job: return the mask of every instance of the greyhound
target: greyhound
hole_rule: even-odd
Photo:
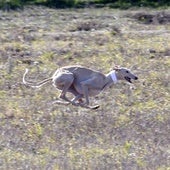
[[[27,68],[23,76],[23,82],[24,84],[32,87],[36,87],[38,88],[50,81],[52,81],[54,87],[62,91],[58,97],[66,101],[65,103],[70,104],[70,103],[76,106],[79,106],[92,109],[96,109],[101,106],[98,105],[94,106],[90,106],[89,103],[89,96],[95,96],[99,94],[102,91],[116,83],[117,83],[118,80],[125,80],[130,83],[132,83],[131,79],[132,80],[137,80],[138,78],[137,76],[132,73],[129,69],[121,67],[116,66],[114,69],[107,74],[106,75],[100,72],[86,67],[80,66],[66,66],[60,68],[56,70],[52,77],[45,79],[42,81],[35,84],[31,82],[26,80],[26,75],[27,75],[29,71]],[[73,94],[74,95],[73,99],[70,100],[66,95],[67,91]]]

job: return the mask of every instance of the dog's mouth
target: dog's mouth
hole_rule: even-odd
[[[126,80],[130,83],[132,83],[131,78],[127,77],[124,77],[125,79]]]
[[[126,76],[127,77],[124,77],[126,81],[129,81],[127,82],[132,83],[131,78]],[[138,80],[138,77],[134,76],[136,77],[132,78],[134,80]]]

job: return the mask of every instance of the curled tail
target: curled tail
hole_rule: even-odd
[[[30,70],[26,69],[24,74],[23,75],[23,83],[26,85],[36,88],[38,88],[42,86],[48,82],[52,80],[52,77],[45,79],[40,82],[38,82],[35,84],[26,80],[26,75],[27,75],[29,71]]]

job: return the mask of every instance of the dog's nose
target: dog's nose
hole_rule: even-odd
[[[135,77],[135,80],[139,79],[137,78],[139,77]]]

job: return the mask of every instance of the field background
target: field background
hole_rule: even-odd
[[[52,9],[45,7],[38,7],[28,6],[22,11],[12,11],[8,13],[4,11],[0,11],[0,129],[0,169],[5,170],[28,170],[32,169],[39,170],[128,170],[170,170],[170,96],[170,14],[168,9],[164,10],[142,9],[120,10],[116,9],[102,8],[96,9],[92,8],[78,9]],[[94,111],[78,107],[53,104],[59,93],[50,83],[39,89],[34,89],[24,86],[22,82],[22,76],[26,67],[31,70],[28,78],[34,81],[42,80],[52,75],[56,69],[62,66],[80,64],[100,71],[107,74],[116,64],[130,68],[139,77],[138,81],[134,83],[135,88],[130,88],[128,84],[124,82],[117,84],[112,88],[91,99],[92,104],[100,103],[101,107],[98,110]]]

